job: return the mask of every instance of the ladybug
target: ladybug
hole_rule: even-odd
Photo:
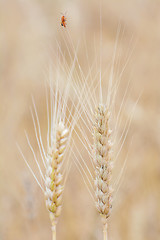
[[[64,14],[61,18],[61,26],[65,27],[66,29],[66,21],[67,19]]]

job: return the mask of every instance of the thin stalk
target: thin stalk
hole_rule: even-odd
[[[108,236],[107,229],[108,228],[107,223],[103,225],[103,240],[108,240]]]
[[[56,225],[52,225],[52,240],[56,240]]]

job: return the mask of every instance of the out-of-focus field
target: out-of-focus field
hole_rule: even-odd
[[[51,232],[48,214],[46,210],[42,193],[26,166],[17,149],[16,142],[20,144],[26,157],[34,169],[33,157],[27,146],[24,131],[26,129],[36,150],[34,129],[30,112],[31,100],[31,94],[35,99],[44,138],[47,130],[46,121],[46,112],[44,83],[48,72],[48,65],[50,60],[54,63],[56,57],[54,53],[58,41],[62,48],[66,50],[64,29],[60,26],[61,13],[67,10],[68,24],[68,30],[76,48],[79,39],[82,43],[84,34],[89,57],[94,61],[95,57],[94,48],[98,55],[100,34],[99,15],[99,1],[78,1],[33,0],[0,0],[0,240],[23,240],[28,239],[33,240],[51,239]],[[121,32],[119,42],[120,53],[119,57],[120,67],[124,67],[126,57],[133,52],[124,72],[118,92],[119,100],[123,97],[127,83],[131,79],[131,93],[124,110],[126,117],[130,115],[130,110],[140,93],[142,94],[134,113],[129,132],[121,154],[119,163],[122,163],[129,149],[128,160],[122,178],[122,182],[116,197],[112,215],[109,220],[109,233],[110,239],[117,240],[154,240],[160,240],[160,1],[154,0],[129,1],[125,0],[102,2],[102,27],[103,31],[102,50],[102,72],[105,72],[105,65],[112,58],[118,24],[121,23]],[[58,223],[57,239],[80,239],[101,239],[101,223],[81,177],[73,163],[64,195],[63,211]],[[81,47],[77,54],[83,69],[87,73],[86,49]],[[114,169],[117,173],[122,168],[120,164]],[[121,125],[121,132],[124,126],[125,120]],[[38,170],[35,171],[38,176]]]

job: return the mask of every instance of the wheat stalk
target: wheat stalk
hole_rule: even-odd
[[[96,166],[95,169],[95,185],[96,205],[98,210],[102,218],[103,224],[103,226],[104,240],[107,239],[107,219],[110,215],[112,206],[112,196],[113,190],[111,185],[112,167],[111,149],[112,145],[110,138],[111,134],[111,131],[109,125],[109,120],[110,114],[109,110],[103,105],[101,104],[96,108],[95,115],[94,135],[94,158]]]
[[[108,84],[107,89],[105,88],[106,82],[102,85],[101,62],[101,53],[100,56],[100,70],[98,70],[99,75],[98,84],[97,83],[97,74],[91,72],[94,68],[94,64],[90,67],[89,72],[86,78],[80,80],[78,79],[75,87],[77,96],[80,96],[80,88],[83,93],[80,100],[83,111],[83,115],[81,116],[78,128],[79,130],[77,135],[81,143],[87,151],[90,164],[84,157],[78,149],[76,155],[74,153],[75,163],[83,179],[101,217],[103,225],[103,239],[108,240],[108,227],[107,225],[108,219],[111,214],[113,202],[115,197],[114,192],[118,185],[126,162],[126,158],[120,172],[117,177],[117,181],[113,182],[112,177],[112,173],[113,167],[121,151],[127,135],[133,115],[134,109],[136,105],[132,108],[130,117],[127,120],[122,134],[117,141],[118,129],[119,124],[125,104],[129,83],[126,87],[124,95],[120,104],[118,112],[115,111],[115,101],[120,82],[124,69],[115,78],[114,68],[118,41],[120,30],[118,28],[112,62],[108,79]],[[82,77],[84,76],[83,71],[79,64],[79,67]],[[93,136],[91,141],[91,135]]]
[[[55,73],[50,69],[49,87],[50,93],[50,100],[49,102],[48,91],[46,88],[47,117],[48,125],[46,150],[43,144],[40,125],[35,103],[33,98],[32,98],[34,113],[31,108],[31,113],[34,126],[37,143],[43,166],[43,169],[40,165],[39,160],[35,151],[33,148],[28,136],[26,132],[26,138],[30,149],[32,153],[40,174],[37,177],[31,167],[24,155],[19,145],[17,144],[19,151],[25,162],[39,186],[44,193],[46,206],[50,217],[52,229],[52,240],[56,240],[56,227],[58,219],[61,213],[62,207],[63,193],[71,162],[69,161],[72,148],[72,134],[75,125],[80,115],[79,107],[80,103],[75,101],[75,97],[74,93],[70,99],[70,93],[72,89],[71,83],[74,66],[72,66],[66,70],[63,66],[60,65],[60,61],[58,58],[58,65],[55,69]],[[67,84],[64,85],[64,79],[63,74],[65,74]],[[65,61],[63,54],[62,56],[63,60]],[[54,74],[57,77],[54,80]],[[39,176],[42,180],[40,183]],[[66,162],[66,158],[68,159]]]
[[[64,187],[62,184],[63,179],[62,168],[64,153],[66,146],[66,145],[68,138],[69,132],[68,128],[65,127],[64,123],[60,121],[57,126],[56,132],[55,145],[51,146],[48,150],[48,152],[46,164],[45,187],[46,187],[45,192],[46,202],[46,206],[50,213],[50,218],[52,226],[52,232],[53,236],[52,239],[55,240],[56,238],[56,228],[57,220],[61,213],[62,205],[62,195]]]

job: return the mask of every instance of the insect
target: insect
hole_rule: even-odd
[[[61,20],[61,26],[62,26],[66,28],[66,24],[67,26],[66,22],[67,18],[66,19],[65,15],[62,15]]]

